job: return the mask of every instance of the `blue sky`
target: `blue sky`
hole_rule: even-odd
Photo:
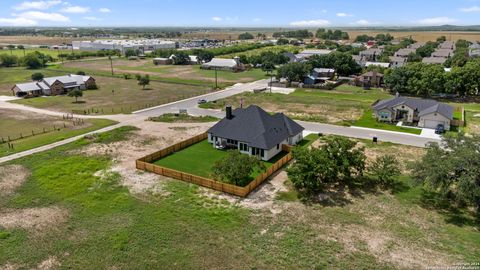
[[[15,0],[0,0],[0,26],[176,26],[261,27],[324,27],[347,26],[405,26],[453,24],[458,25],[480,25],[480,0],[312,0],[244,0],[238,1],[216,0],[64,0],[21,1]]]

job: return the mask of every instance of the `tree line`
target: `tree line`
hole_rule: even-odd
[[[304,199],[312,199],[329,189],[338,189],[342,186],[348,186],[377,185],[384,189],[394,190],[399,181],[397,177],[401,175],[402,167],[394,155],[389,154],[378,156],[370,164],[366,164],[365,148],[357,146],[357,142],[344,137],[327,137],[321,146],[308,148],[304,147],[295,147],[293,151],[294,162],[287,169],[288,176],[294,187]],[[438,194],[437,201],[447,201],[461,207],[466,206],[474,206],[480,222],[480,135],[466,136],[461,133],[457,136],[446,136],[443,140],[441,147],[438,143],[428,144],[426,154],[417,161],[405,165],[413,179],[426,190]]]
[[[393,93],[398,93],[428,97],[433,95],[446,93],[462,96],[477,95],[480,88],[480,59],[469,59],[463,67],[453,67],[450,72],[445,72],[444,66],[419,63],[413,63],[400,67],[386,70],[384,79],[386,87]]]

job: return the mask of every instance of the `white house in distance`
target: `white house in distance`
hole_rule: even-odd
[[[245,69],[244,65],[240,62],[240,58],[238,57],[234,57],[234,59],[214,58],[209,62],[202,64],[201,68],[204,69],[209,69],[231,71],[235,72],[242,71]]]
[[[266,112],[258,106],[252,105],[247,108],[237,108],[233,112],[231,106],[226,106],[226,117],[220,121],[207,131],[208,135],[208,141],[214,147],[220,149],[237,149],[242,153],[258,157],[262,160],[267,161],[274,157],[282,151],[282,145],[295,145],[303,139],[303,127],[282,113],[272,115]]]

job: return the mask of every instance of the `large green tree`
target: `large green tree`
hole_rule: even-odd
[[[470,205],[475,206],[478,214],[480,214],[480,135],[465,136],[461,133],[456,136],[445,136],[441,145],[437,144],[430,144],[427,148],[427,152],[418,163],[414,164],[412,173],[414,178],[428,189],[437,192],[443,196],[443,198]]]
[[[277,71],[277,77],[280,78],[286,78],[289,83],[296,81],[299,82],[303,82],[305,76],[309,74],[311,70],[311,66],[305,63],[297,62],[294,62],[283,65]]]
[[[365,159],[364,148],[357,148],[355,142],[347,138],[339,137],[328,138],[325,144],[317,148],[314,147],[310,148],[298,147],[293,150],[293,156],[296,160],[287,170],[288,175],[295,188],[300,192],[308,196],[312,196],[325,189],[329,184],[348,183],[354,178],[362,175],[365,168]]]
[[[355,74],[361,71],[361,67],[355,62],[350,54],[346,53],[338,52],[334,52],[324,55],[315,55],[310,58],[308,62],[312,68],[334,68],[339,75],[347,76],[350,75]]]
[[[214,163],[212,170],[214,177],[222,182],[234,184],[238,186],[244,186],[249,183],[250,177],[254,170],[259,170],[264,169],[264,165],[258,158],[241,153],[237,150],[230,150],[225,158],[219,160]]]
[[[387,154],[382,156],[377,157],[368,168],[369,173],[376,177],[379,184],[386,188],[392,187],[394,185],[396,177],[401,173],[399,166],[399,162],[394,155]]]
[[[27,68],[32,69],[37,69],[43,67],[44,64],[42,60],[37,54],[33,53],[30,53],[23,57],[23,63]]]
[[[18,64],[18,57],[14,55],[2,54],[0,54],[0,62],[1,66],[5,67],[9,67],[14,66]]]

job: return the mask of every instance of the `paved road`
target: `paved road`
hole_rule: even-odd
[[[199,99],[204,99],[208,101],[212,101],[221,99],[238,94],[243,92],[252,91],[255,89],[267,87],[268,83],[268,80],[260,80],[251,83],[241,84],[237,84],[233,86],[229,87],[224,90],[211,93],[187,99],[180,101],[162,105],[146,109],[133,112],[133,114],[140,115],[148,117],[153,116],[158,116],[167,113],[178,113],[180,109],[187,109],[188,113],[195,115],[200,115],[203,110],[197,108],[197,103]]]
[[[114,120],[120,123],[81,135],[40,147],[0,158],[0,163],[9,161],[43,151],[78,140],[88,134],[104,132],[112,130],[121,126],[138,124],[142,122],[147,118],[151,116],[158,116],[167,113],[174,113],[179,111],[179,109],[186,109],[190,115],[207,115],[220,118],[224,117],[224,113],[220,110],[199,109],[196,102],[200,99],[205,99],[208,101],[212,101],[221,99],[247,91],[253,91],[253,89],[263,88],[267,86],[268,80],[261,80],[255,82],[243,84],[237,84],[224,90],[203,95],[196,97],[137,111],[130,115],[121,114],[117,115],[91,116],[76,115],[76,117],[91,118],[104,118]],[[379,141],[385,141],[400,144],[423,147],[430,142],[440,142],[439,139],[410,134],[379,130],[375,130],[353,127],[348,127],[317,123],[310,122],[298,121],[307,131],[319,133],[340,135],[354,138],[367,139],[372,139],[375,135]],[[31,111],[41,114],[60,116],[64,114],[58,112],[50,111],[7,102],[0,97],[0,108],[7,108]]]

